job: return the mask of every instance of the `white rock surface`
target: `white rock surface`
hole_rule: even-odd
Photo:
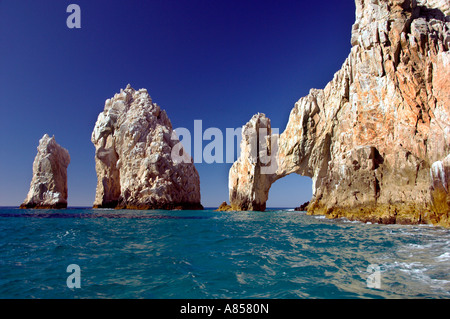
[[[98,180],[94,207],[107,207],[137,209],[202,209],[200,202],[200,182],[199,175],[189,155],[190,162],[178,162],[173,160],[171,154],[176,145],[181,145],[172,128],[171,123],[165,111],[153,102],[146,89],[134,90],[129,84],[126,89],[122,90],[111,99],[106,100],[104,110],[99,115],[92,134],[92,141],[96,149],[96,168]]]
[[[33,164],[33,176],[30,185],[30,189],[26,199],[21,206],[21,208],[39,208],[46,209],[63,208],[67,207],[67,199],[68,195],[67,182],[67,168],[70,162],[69,152],[65,149],[56,143],[54,136],[50,138],[46,133],[39,141],[38,151]]]

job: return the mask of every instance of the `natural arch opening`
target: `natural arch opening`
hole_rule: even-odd
[[[267,209],[280,208],[295,208],[306,202],[311,200],[312,196],[312,178],[293,173],[279,179],[272,184],[269,191],[269,196],[266,205]]]

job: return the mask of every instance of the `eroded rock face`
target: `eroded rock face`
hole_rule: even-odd
[[[20,208],[53,209],[67,207],[68,190],[67,185],[67,168],[70,162],[69,152],[65,149],[56,143],[54,136],[50,138],[46,133],[40,140],[36,151],[38,151],[33,163],[33,175],[29,192],[25,201],[21,204]]]
[[[241,144],[240,143],[241,154],[239,158],[232,166],[229,173],[230,206],[232,210],[264,211],[266,207],[266,202],[268,198],[268,194],[271,184],[279,177],[275,174],[276,168],[272,171],[270,170],[271,156],[273,152],[272,147],[272,139],[268,137],[272,135],[270,120],[263,113],[258,113],[245,125],[243,126]]]
[[[165,111],[160,108],[151,98],[146,89],[135,90],[128,85],[126,89],[105,102],[104,111],[99,115],[92,134],[92,141],[96,149],[96,168],[98,180],[94,207],[122,208],[133,209],[202,209],[200,202],[200,183],[199,176],[190,156],[184,153],[189,160],[184,161],[174,161],[171,153],[181,146],[172,128],[171,123]],[[178,154],[184,154],[181,147]]]
[[[431,199],[432,213],[430,217],[437,223],[444,225],[449,225],[450,223],[449,219],[450,195],[450,154],[446,158],[441,161],[437,161],[433,163],[430,170],[431,182]]]
[[[422,1],[395,0],[381,1],[368,1],[356,0],[356,21],[353,26],[351,40],[353,46],[350,54],[334,77],[323,90],[312,89],[309,94],[298,101],[292,111],[285,131],[279,136],[276,173],[261,179],[256,168],[251,171],[235,163],[230,172],[230,201],[234,208],[248,208],[240,203],[248,201],[257,202],[260,207],[264,206],[271,183],[277,179],[292,173],[311,177],[313,181],[313,197],[307,211],[312,214],[325,214],[330,217],[346,216],[352,219],[389,223],[400,222],[406,223],[439,222],[447,219],[449,205],[438,214],[434,213],[431,202],[430,169],[434,163],[447,157],[450,152],[450,36],[449,2],[444,0]],[[261,192],[252,191],[254,183],[268,191]],[[448,173],[445,177],[448,186]]]

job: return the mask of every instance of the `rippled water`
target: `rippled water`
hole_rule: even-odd
[[[4,209],[0,210],[0,298],[425,298],[450,298],[450,230],[428,226],[374,225],[315,217],[292,211],[244,212],[239,213],[203,211],[130,211],[77,209],[50,211]],[[81,289],[69,289],[66,284],[68,264],[78,264],[81,270]],[[380,289],[367,287],[368,267],[371,263],[379,266]]]

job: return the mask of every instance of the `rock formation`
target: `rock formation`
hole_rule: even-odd
[[[263,113],[257,113],[242,129],[242,137],[240,146],[241,152],[240,156],[230,169],[229,178],[230,204],[232,210],[264,211],[266,207],[266,203],[270,186],[279,177],[276,173],[276,168],[272,170],[270,155],[275,153],[272,149],[272,139],[268,137],[272,135],[270,120]]]
[[[268,164],[277,166],[275,173],[261,174],[260,169],[268,165],[248,154],[260,152],[261,146],[243,138],[240,157],[229,172],[230,205],[235,209],[264,210],[271,184],[277,179],[292,173],[311,177],[313,182],[313,197],[308,207],[308,213],[385,223],[423,223],[450,224],[448,155],[450,151],[450,5],[449,0],[356,0],[356,21],[353,26],[351,37],[352,48],[350,54],[332,80],[321,90],[313,89],[295,104],[284,132],[278,136],[277,153]],[[270,121],[262,114],[253,117],[247,126],[270,126]]]
[[[309,205],[309,201],[306,202],[302,204],[298,207],[294,208],[294,211],[307,211],[308,205]]]
[[[449,213],[450,201],[450,154],[442,161],[436,161],[432,166],[430,170],[431,182],[431,201],[432,213],[430,217],[433,221],[437,223],[441,221],[441,216],[444,216]]]
[[[56,143],[54,136],[50,138],[46,133],[40,140],[37,149],[37,154],[34,160],[33,167],[33,175],[29,191],[27,197],[20,208],[53,209],[67,207],[67,199],[68,195],[67,184],[67,168],[70,162],[69,152]]]
[[[92,134],[92,141],[96,149],[95,161],[98,180],[94,208],[161,209],[202,209],[200,202],[200,185],[199,176],[190,156],[185,153],[174,131],[165,111],[153,102],[146,89],[135,90],[128,85],[126,89],[105,102],[104,111],[99,115]],[[172,154],[183,156],[184,160],[174,160]]]
[[[222,202],[222,203],[215,211],[219,212],[224,211],[230,211],[232,210],[231,206],[226,203],[228,202]]]

